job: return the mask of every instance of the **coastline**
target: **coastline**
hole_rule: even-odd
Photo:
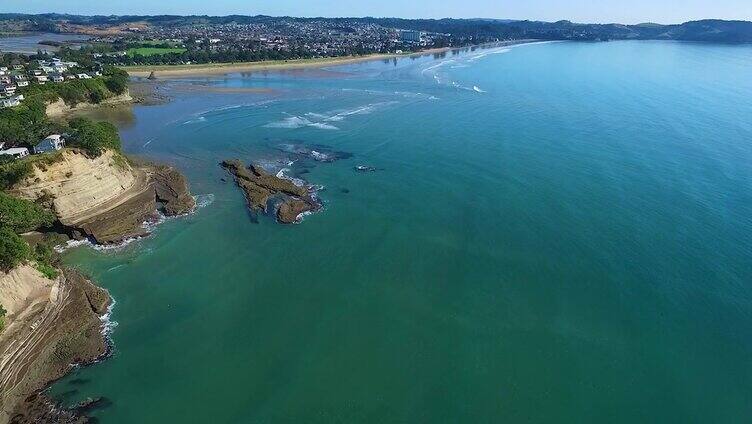
[[[56,422],[63,423],[84,422],[87,409],[98,403],[99,399],[90,399],[71,408],[63,407],[44,392],[50,385],[67,374],[75,366],[85,366],[105,359],[110,351],[107,319],[114,301],[106,290],[73,269],[57,264],[58,277],[45,276],[29,262],[0,273],[0,303],[7,311],[7,326],[0,334],[0,424],[9,423]],[[14,196],[30,199],[38,198],[40,193],[53,193],[52,208],[55,212],[57,223],[49,232],[63,240],[88,240],[97,245],[112,245],[150,234],[144,222],[157,222],[160,215],[169,217],[187,214],[195,208],[195,201],[189,191],[187,179],[173,167],[139,160],[118,161],[115,153],[108,150],[95,159],[73,148],[67,148],[60,153],[60,159],[41,168],[34,168],[34,175],[18,183],[11,192]],[[32,244],[46,237],[43,233],[33,232],[22,235]],[[100,182],[94,186],[87,183],[94,180]]]
[[[445,53],[454,50],[501,47],[511,45],[529,43],[538,40],[517,40],[510,42],[461,48],[450,48],[432,49],[409,54],[373,55],[358,57],[271,62],[254,62],[238,64],[180,65],[149,68],[166,68],[166,71],[157,71],[157,77],[177,78],[202,76],[215,77],[234,72],[317,68],[397,58],[416,57]],[[86,225],[83,229],[86,236],[103,241],[105,245],[118,243],[124,234],[132,236],[134,225],[143,221],[141,214],[135,220],[128,216],[120,216],[119,206],[123,205],[134,206],[123,199],[99,208],[93,214],[104,218]],[[33,423],[36,419],[46,419],[55,414],[54,418],[62,422],[61,418],[73,420],[82,418],[76,408],[66,410],[55,404],[55,400],[44,396],[43,392],[51,383],[67,374],[68,370],[63,371],[59,369],[37,382],[36,387],[25,403],[18,403]],[[98,104],[81,104],[74,108],[70,108],[64,105],[51,105],[47,112],[50,117],[63,118],[75,113],[110,107],[121,104],[151,104],[170,101],[169,97],[161,97],[154,93],[154,83],[130,79],[129,88],[140,84],[141,86],[120,98]],[[154,188],[158,190],[157,195],[161,198],[180,198],[180,190],[173,190],[168,182],[179,179],[178,186],[186,182],[170,170],[170,172],[154,172],[159,180]],[[107,357],[107,339],[92,338],[96,348],[91,348],[94,353],[69,362],[81,365],[87,365]],[[152,196],[144,181],[139,181],[137,191],[150,199],[146,200],[134,195],[134,201],[144,213],[151,209]],[[302,211],[291,206],[285,214],[292,218],[280,219],[280,222],[293,223]],[[132,77],[147,76],[151,70],[128,72]],[[98,321],[106,311],[107,303],[104,307],[92,308],[98,313],[97,317]],[[248,89],[232,89],[213,89],[218,92]],[[254,91],[267,91],[264,89],[250,89]],[[81,346],[86,346],[79,340],[75,340]],[[99,221],[107,221],[101,227]],[[27,364],[16,364],[21,367]],[[140,236],[145,234],[134,234]]]
[[[311,59],[301,59],[277,61],[246,62],[197,64],[183,65],[124,66],[120,68],[128,72],[131,77],[146,78],[153,72],[156,78],[180,78],[221,76],[225,74],[258,71],[278,71],[325,67],[360,63],[378,60],[386,60],[400,58],[416,57],[435,54],[440,54],[455,50],[511,46],[539,41],[535,39],[524,39],[520,40],[505,41],[487,44],[463,47],[449,47],[430,49],[412,53],[398,54],[374,54],[362,56],[353,56]]]
[[[176,78],[180,77],[217,76],[232,73],[251,71],[285,70],[313,68],[359,63],[370,61],[444,52],[449,50],[449,48],[404,55],[390,54],[376,54],[364,56],[353,56],[317,59],[302,59],[256,62],[215,63],[203,64],[175,65],[133,66],[125,66],[120,68],[128,72],[130,76],[146,78],[154,71],[156,78],[163,77]]]
[[[9,306],[9,325],[0,336],[0,410],[0,423],[12,422],[17,423],[52,422],[64,423],[82,422],[83,417],[81,408],[76,407],[69,409],[60,407],[44,391],[50,384],[66,375],[75,366],[85,366],[106,358],[110,352],[110,343],[108,337],[107,318],[113,301],[106,290],[98,286],[75,270],[65,267],[59,268],[60,274],[56,279],[48,279],[31,266],[23,265],[7,273],[0,273],[0,299]]]

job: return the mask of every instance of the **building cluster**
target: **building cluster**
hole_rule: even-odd
[[[57,83],[74,79],[89,79],[102,74],[98,71],[82,72],[77,62],[66,62],[56,57],[49,60],[40,60],[29,63],[16,63],[9,66],[0,66],[0,107],[8,107],[17,106],[23,99],[23,95],[17,94],[18,88],[27,87],[31,82],[43,85],[47,83]]]
[[[36,154],[40,154],[60,150],[65,146],[65,139],[60,134],[51,134],[34,146],[33,151]],[[0,142],[0,157],[4,158],[9,157],[13,159],[19,159],[28,156],[30,153],[28,148],[24,147],[12,147],[5,150],[5,143]]]
[[[145,36],[163,39],[170,39],[184,43],[195,43],[214,51],[234,47],[246,47],[250,44],[262,48],[282,51],[287,50],[304,49],[316,55],[329,55],[355,48],[365,48],[378,51],[387,47],[391,41],[398,39],[396,31],[373,24],[359,22],[320,20],[281,19],[272,21],[246,24],[236,24],[202,25],[178,27],[158,27],[151,29]]]
[[[127,52],[123,51],[116,51],[118,52],[97,53],[93,53],[93,58],[98,59],[105,57],[110,57],[114,58],[127,56]]]
[[[15,93],[19,87],[28,86],[29,82],[26,74],[24,65],[19,64],[15,64],[9,67],[7,66],[0,66],[0,108],[16,106],[23,100],[23,95]]]
[[[177,47],[185,48],[189,51],[206,51],[214,53],[225,51],[266,51],[289,52],[293,55],[303,54],[307,57],[325,57],[354,54],[375,53],[393,53],[398,50],[409,50],[416,47],[429,46],[438,38],[447,37],[443,34],[436,34],[414,31],[404,31],[358,20],[338,19],[312,19],[276,18],[251,23],[197,24],[151,26],[135,34],[99,38],[95,41],[114,44],[141,41],[160,40]],[[109,58],[117,64],[117,55],[124,56],[123,51],[112,53],[97,53],[95,58]]]

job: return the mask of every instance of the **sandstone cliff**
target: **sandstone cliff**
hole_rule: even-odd
[[[150,165],[134,166],[121,154],[108,150],[95,159],[76,149],[63,149],[55,161],[39,162],[33,166],[33,174],[14,186],[10,192],[14,195],[41,203],[53,211],[64,228],[75,238],[90,237],[100,244],[115,243],[131,237],[144,236],[147,232],[142,223],[155,219],[157,210],[161,209],[168,216],[182,214],[191,210],[195,204],[188,190],[187,182],[183,176],[171,167]]]
[[[0,423],[65,422],[77,422],[80,418],[73,412],[54,408],[52,403],[39,390],[69,371],[71,364],[92,362],[107,353],[107,345],[103,332],[101,316],[105,314],[110,303],[109,295],[73,270],[65,269],[57,279],[49,280],[28,264],[16,268],[7,273],[0,272],[0,302],[7,311],[6,328],[0,335]]]
[[[126,93],[106,99],[98,104],[86,103],[79,103],[74,106],[69,106],[61,99],[51,103],[46,106],[46,115],[51,118],[60,118],[75,112],[92,109],[103,106],[120,104],[133,102],[133,100],[128,91]]]

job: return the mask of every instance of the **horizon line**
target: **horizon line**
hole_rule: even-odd
[[[85,17],[157,17],[161,16],[188,17],[224,18],[233,16],[244,17],[259,17],[305,19],[386,19],[435,21],[446,20],[484,21],[497,21],[505,23],[520,22],[534,22],[549,23],[568,22],[580,25],[626,25],[631,26],[651,24],[664,26],[679,25],[693,22],[712,21],[737,22],[752,23],[752,20],[741,19],[713,18],[690,19],[682,22],[666,23],[647,21],[632,23],[624,23],[616,21],[604,22],[582,22],[563,19],[552,21],[533,19],[498,18],[482,17],[464,18],[444,17],[438,18],[383,16],[305,16],[283,15],[251,14],[234,13],[222,15],[202,14],[178,14],[168,13],[146,14],[84,14],[61,12],[45,12],[35,13],[0,11],[0,14],[34,16],[55,15]]]

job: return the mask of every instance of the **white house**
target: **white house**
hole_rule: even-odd
[[[17,97],[12,97],[10,98],[4,98],[0,99],[0,107],[4,108],[6,107],[10,107],[17,106],[21,103]]]
[[[17,159],[25,157],[29,155],[29,150],[26,148],[11,148],[4,150],[0,150],[0,155],[7,155]]]
[[[65,142],[61,135],[55,134],[47,137],[41,141],[34,147],[34,151],[36,154],[59,150],[63,148],[65,144]]]
[[[84,73],[80,73],[82,74],[77,74],[77,77],[80,79],[91,79],[91,76],[88,75]]]
[[[52,75],[52,81],[55,82],[63,82],[64,80],[63,76],[61,75]]]

